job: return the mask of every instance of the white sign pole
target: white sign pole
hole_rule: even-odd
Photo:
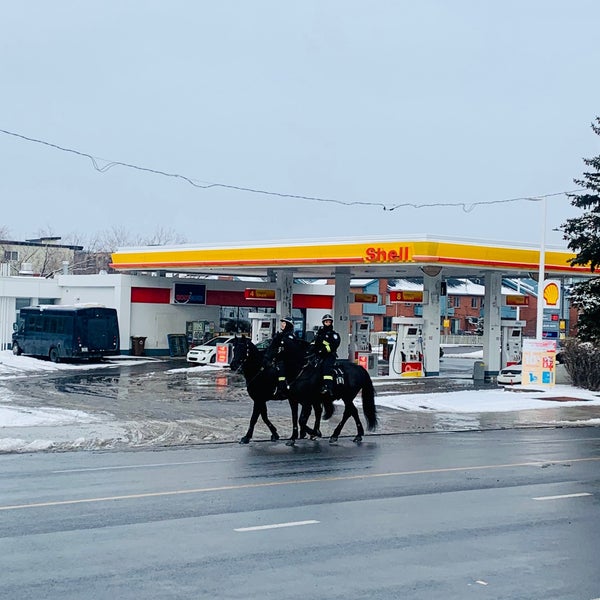
[[[543,298],[545,263],[545,252],[546,230],[547,199],[543,197],[543,207],[542,230],[539,261],[538,280],[537,306],[536,321],[536,340],[541,341],[543,338],[543,312],[544,302]]]

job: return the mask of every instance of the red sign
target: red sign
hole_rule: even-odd
[[[269,289],[256,289],[246,288],[244,292],[244,296],[246,300],[259,299],[267,299],[276,300],[276,294],[275,290]]]
[[[389,291],[390,302],[404,302],[423,303],[423,291]]]
[[[375,294],[356,293],[355,295],[354,293],[354,300],[355,302],[366,303],[377,303],[378,301],[378,296],[379,295]]]
[[[216,364],[229,364],[229,344],[217,344],[216,351]]]
[[[369,263],[373,262],[382,263],[386,263],[405,262],[409,260],[409,246],[403,246],[397,248],[387,249],[380,247],[368,247],[365,251],[364,261]]]

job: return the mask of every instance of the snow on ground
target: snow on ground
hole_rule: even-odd
[[[2,380],[24,376],[28,373],[65,370],[87,370],[97,368],[107,368],[110,363],[80,365],[50,362],[22,356],[13,356],[12,351],[0,351],[0,452],[22,452],[56,448],[61,442],[68,443],[69,447],[98,446],[124,437],[124,429],[108,417],[100,417],[77,410],[50,408],[29,408],[12,405],[9,393],[1,387]],[[460,413],[503,412],[536,409],[548,409],[565,404],[547,401],[553,397],[569,397],[569,406],[600,406],[600,394],[567,385],[558,385],[545,389],[529,389],[523,386],[514,386],[510,389],[473,390],[422,394],[377,394],[377,405],[402,411]],[[151,358],[123,356],[110,359],[113,366],[155,361]],[[455,355],[463,358],[481,358],[481,352],[475,352],[468,355]],[[384,384],[384,378],[374,378],[375,385]],[[178,368],[167,372],[174,373],[189,370]],[[597,424],[599,419],[584,421],[588,424]],[[35,427],[36,439],[31,439],[31,431]],[[206,366],[204,370],[217,369],[220,367]],[[19,433],[24,433],[29,435],[20,437]]]

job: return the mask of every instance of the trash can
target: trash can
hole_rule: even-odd
[[[481,381],[485,380],[485,363],[482,361],[475,361],[473,369],[473,379]]]
[[[132,356],[141,356],[145,355],[145,345],[146,337],[137,337],[131,336],[132,348]]]

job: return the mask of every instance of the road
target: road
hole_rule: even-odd
[[[156,451],[53,453],[0,456],[0,543],[3,567],[0,577],[0,597],[18,600],[27,598],[64,599],[245,598],[412,599],[452,598],[589,600],[600,597],[600,577],[597,554],[600,531],[600,433],[597,428],[519,430],[376,436],[357,446],[345,438],[335,447],[324,441],[301,441],[294,449],[282,443],[218,444],[184,449]]]

